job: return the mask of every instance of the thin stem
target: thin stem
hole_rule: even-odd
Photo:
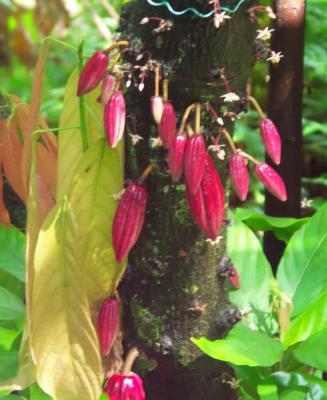
[[[123,375],[128,375],[131,371],[133,364],[135,360],[139,355],[140,354],[138,349],[136,347],[132,347],[129,351],[127,356],[123,365],[122,372]]]
[[[200,103],[196,103],[195,110],[195,131],[196,133],[200,133],[201,123],[201,105]]]
[[[219,70],[221,71],[220,72],[221,78],[223,81],[225,88],[225,89],[227,93],[231,93],[232,91],[229,84],[228,80],[227,80],[224,72],[224,68],[223,68]]]
[[[194,131],[191,125],[189,124],[187,124],[186,127],[188,136],[190,136],[194,135]]]
[[[158,167],[154,164],[151,164],[147,166],[140,177],[139,177],[138,181],[137,181],[139,185],[142,185],[150,173],[156,169]]]
[[[229,146],[233,152],[233,153],[237,153],[237,149],[234,143],[230,134],[227,130],[226,128],[222,128],[218,131],[221,133],[222,133],[226,140]]]
[[[251,156],[247,153],[238,149],[236,152],[238,153],[236,154],[238,154],[254,163],[256,165],[260,163],[255,159],[255,158]]]
[[[122,56],[122,55],[123,54],[119,53],[114,57],[113,62],[110,68],[109,73],[112,73],[115,66],[120,60]]]
[[[45,43],[47,41],[51,41],[61,45],[69,48],[72,49],[76,52],[78,51],[78,47],[77,49],[76,47],[69,44],[65,42],[54,38],[50,36],[49,36],[44,39]]]
[[[80,96],[79,99],[80,124],[80,126],[82,143],[82,147],[83,153],[87,150],[89,146],[88,135],[86,125],[85,101],[85,100],[84,96]],[[83,67],[83,47],[84,43],[82,42],[78,49],[79,61],[79,70],[81,71]]]
[[[185,125],[189,116],[189,115],[191,112],[195,107],[195,103],[194,103],[187,107],[187,108],[184,113],[182,120],[182,122],[180,126],[179,133],[182,133],[184,131]]]
[[[259,115],[262,119],[265,119],[266,117],[262,109],[259,104],[253,96],[248,96],[247,98],[250,103],[252,103],[252,104],[255,108]]]
[[[115,43],[114,43],[102,52],[107,53],[109,53],[115,49],[120,47],[124,47],[129,45],[129,42],[127,41],[119,41]]]
[[[164,101],[168,101],[168,87],[169,83],[168,79],[164,79],[163,82],[163,99]]]
[[[33,135],[47,133],[51,131],[52,132],[56,132],[65,130],[80,129],[80,125],[75,125],[77,126],[73,126],[58,128],[54,128],[42,129],[34,130],[32,134]]]
[[[155,72],[155,96],[159,96],[159,90],[160,74],[160,67],[159,63],[156,67]]]

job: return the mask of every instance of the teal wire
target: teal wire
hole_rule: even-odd
[[[178,16],[186,14],[188,12],[192,12],[199,17],[203,18],[207,18],[213,15],[215,11],[216,10],[213,10],[205,14],[202,13],[192,7],[189,7],[181,11],[178,11],[174,9],[168,1],[162,1],[158,3],[152,0],[147,0],[148,3],[153,6],[157,7],[162,6],[166,6],[167,8],[173,15]],[[237,5],[233,8],[224,7],[220,7],[219,10],[224,11],[231,14],[237,12],[238,10],[241,6],[246,0],[240,0]]]

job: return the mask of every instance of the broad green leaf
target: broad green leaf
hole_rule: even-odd
[[[251,330],[246,326],[242,324],[238,324],[230,331],[224,339],[211,341],[203,337],[199,339],[192,338],[192,341],[205,353],[211,357],[217,359],[238,365],[257,366],[268,367],[273,365],[280,359],[283,349],[279,342],[260,332]]]
[[[6,289],[4,287],[0,287],[0,320],[16,320],[23,319],[25,314],[25,308],[21,300],[14,295]]]
[[[42,390],[37,384],[34,384],[29,387],[29,394],[30,400],[51,400],[51,396],[50,398],[46,393],[45,394]]]
[[[258,385],[257,390],[260,397],[260,400],[279,400],[278,392],[277,387],[276,385]]]
[[[58,202],[63,196],[69,192],[74,174],[83,154],[81,134],[80,128],[66,129],[70,127],[81,127],[80,104],[80,99],[76,94],[79,74],[76,69],[69,79],[67,85],[64,100],[64,104],[60,120],[60,125],[61,130],[58,135],[58,147],[59,151],[58,168],[58,175],[57,198]],[[90,146],[95,143],[98,139],[105,137],[103,126],[103,106],[96,101],[99,94],[99,87],[83,97],[83,106],[85,118],[85,126],[88,136]],[[122,145],[121,141],[116,151],[122,156]]]
[[[10,350],[15,340],[18,336],[21,333],[17,330],[7,329],[7,328],[0,326],[0,350]]]
[[[294,350],[294,356],[300,361],[315,368],[325,371],[327,370],[327,354],[325,350],[327,349],[327,328],[316,333],[303,342],[298,345]]]
[[[277,278],[281,291],[286,293],[291,299],[294,306],[292,314],[293,318],[299,314],[318,297],[322,294],[326,285],[327,277],[327,269],[325,265],[327,254],[327,203],[301,229],[294,234],[287,247],[278,268]]]
[[[323,329],[327,328],[327,290],[312,304],[308,307],[297,317],[292,321],[288,329],[285,333],[283,340],[284,346],[288,347],[298,342],[303,341],[310,337],[310,336]]]
[[[18,369],[19,356],[19,352],[7,351],[0,351],[0,381],[5,380],[11,378],[15,376]]]
[[[280,396],[280,399],[285,400],[305,400],[306,398],[306,394],[301,391],[295,390],[291,390],[293,391],[286,392]]]
[[[25,237],[21,232],[16,229],[12,228],[6,228],[0,225],[0,269],[7,272],[11,274],[24,283],[25,278],[24,263]]]
[[[106,139],[100,139],[84,154],[77,167],[69,197],[78,227],[77,233],[76,252],[80,258],[80,267],[84,273],[89,302],[91,309],[112,292],[113,287],[124,269],[125,263],[119,263],[115,260],[115,256],[112,244],[111,227],[117,205],[114,195],[122,191],[123,178],[120,158],[116,150],[109,149]]]
[[[299,219],[295,218],[290,218],[274,217],[261,213],[253,211],[255,210],[244,208],[236,208],[236,216],[241,220],[247,224],[250,228],[256,231],[272,231],[278,239],[288,242],[288,241],[295,231],[299,229],[303,224],[307,222],[308,218],[303,218]]]
[[[270,295],[273,278],[270,265],[265,256],[259,241],[253,232],[243,223],[235,216],[232,225],[228,228],[227,245],[227,251],[239,274],[240,280],[240,289],[229,293],[230,300],[234,303],[241,309],[250,309],[250,312],[245,320],[252,326],[259,327],[260,330],[268,332],[272,329],[272,323],[270,299]]]
[[[79,228],[66,197],[50,213],[46,219],[39,234],[35,255],[34,267],[35,271],[31,307],[31,346],[36,365],[37,382],[44,391],[56,400],[98,400],[101,393],[101,386],[103,379],[103,375],[96,331],[92,323],[87,299],[83,274],[81,273],[77,251],[77,232]]]

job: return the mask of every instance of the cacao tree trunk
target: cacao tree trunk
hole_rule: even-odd
[[[204,336],[214,339],[222,336],[239,319],[239,312],[228,302],[225,282],[217,277],[217,269],[226,252],[226,227],[222,229],[220,244],[212,244],[202,235],[190,217],[185,199],[183,183],[172,184],[165,165],[166,151],[162,149],[150,149],[148,139],[157,136],[150,112],[149,100],[153,93],[153,79],[148,78],[141,93],[135,88],[128,97],[129,130],[142,136],[144,140],[134,147],[127,143],[126,178],[135,179],[150,161],[159,165],[159,170],[147,180],[149,200],[144,228],[140,239],[129,257],[130,263],[120,290],[126,304],[125,335],[127,345],[136,344],[144,351],[148,358],[147,362],[140,360],[138,367],[146,369],[150,365],[154,368],[146,373],[146,389],[149,399],[158,400],[232,399],[233,395],[227,387],[221,384],[221,372],[227,369],[220,363],[201,355],[189,338]],[[149,50],[154,58],[162,63],[162,71],[170,80],[170,96],[179,117],[190,103],[209,101],[217,110],[221,104],[220,96],[226,92],[223,82],[219,78],[218,69],[223,68],[232,90],[243,95],[253,62],[253,46],[256,26],[251,22],[247,14],[247,2],[219,30],[214,27],[212,19],[202,19],[191,14],[175,17],[164,7],[152,7],[142,0],[134,0],[124,7],[121,24],[122,39],[127,39],[136,51]],[[151,21],[145,25],[140,25],[141,18],[154,16],[171,20],[173,24],[172,29],[158,34],[152,31],[158,25]],[[179,0],[171,3],[177,9],[193,6],[202,11],[211,10],[205,0],[191,2]],[[217,124],[208,117],[203,123],[207,137],[217,132]],[[217,163],[222,180],[226,180],[226,161]],[[235,1],[225,1],[223,6],[235,6]],[[130,58],[127,52],[126,61]]]

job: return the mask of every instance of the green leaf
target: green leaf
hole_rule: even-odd
[[[278,394],[277,387],[276,385],[258,385],[257,390],[260,397],[260,400],[279,400],[279,398]]]
[[[308,307],[297,317],[292,321],[290,325],[283,338],[283,342],[284,346],[288,347],[298,342],[303,341],[310,337],[310,336],[323,329],[327,328],[327,290],[312,304]]]
[[[20,333],[19,331],[5,328],[1,326],[0,327],[0,349],[6,350],[10,350],[15,340],[18,336]]]
[[[78,227],[76,246],[76,252],[79,257],[80,267],[85,275],[85,282],[90,306],[93,310],[101,301],[111,293],[113,287],[123,272],[126,263],[120,263],[116,261],[112,243],[111,228],[117,205],[114,195],[120,192],[123,186],[123,173],[121,165],[121,160],[116,150],[109,149],[106,139],[100,139],[83,155],[76,170],[69,197]]]
[[[268,367],[276,363],[280,358],[283,350],[281,344],[276,340],[258,331],[252,331],[246,326],[242,324],[238,324],[230,331],[224,339],[211,341],[203,337],[199,339],[192,338],[192,341],[206,354],[213,358],[239,365],[257,366]]]
[[[7,272],[11,274],[21,281],[24,282],[25,277],[24,264],[25,238],[24,234],[17,230],[17,229],[0,226],[0,269]]]
[[[301,391],[293,390],[292,391],[288,391],[281,395],[280,398],[280,399],[285,400],[305,400],[306,398],[306,394]]]
[[[250,313],[244,319],[251,327],[254,326],[265,332],[271,332],[272,328],[272,321],[270,299],[270,294],[273,278],[270,265],[263,252],[260,242],[253,232],[243,223],[237,218],[233,218],[233,224],[228,228],[227,239],[227,252],[239,274],[240,282],[240,289],[229,293],[230,300],[237,305],[239,309],[249,309]]]
[[[297,230],[307,222],[308,218],[300,218],[302,219],[290,218],[274,217],[263,214],[247,208],[236,208],[236,216],[248,225],[252,229],[256,231],[272,231],[278,239],[288,242],[290,238],[294,233]]]
[[[37,384],[34,384],[29,387],[29,394],[30,400],[51,400],[51,397],[49,396],[45,393],[42,390]]]
[[[325,371],[327,370],[327,354],[325,350],[327,347],[327,328],[322,330],[321,330],[303,342],[298,345],[294,350],[294,355],[297,359],[303,363],[311,366],[318,369]]]
[[[0,287],[0,320],[18,320],[24,318],[25,310],[24,306],[21,300],[11,293],[6,289],[4,287]]]
[[[325,268],[325,264],[327,253],[327,203],[301,229],[294,234],[287,247],[278,269],[277,278],[281,291],[288,294],[293,303],[294,307],[291,317],[296,317],[322,293],[326,285],[327,277],[327,268]]]
[[[36,365],[36,370],[39,386],[48,394],[56,400],[98,400],[102,390],[103,374],[96,330],[92,322],[85,287],[84,277],[80,269],[78,253],[76,255],[77,243],[77,231],[79,227],[76,223],[75,217],[65,197],[48,215],[40,231],[35,252],[34,267],[35,271],[31,304],[31,318],[30,322],[31,336],[31,346]]]
[[[15,376],[18,369],[19,356],[19,352],[14,352],[8,351],[6,352],[0,351],[0,380],[3,380],[8,379]]]

